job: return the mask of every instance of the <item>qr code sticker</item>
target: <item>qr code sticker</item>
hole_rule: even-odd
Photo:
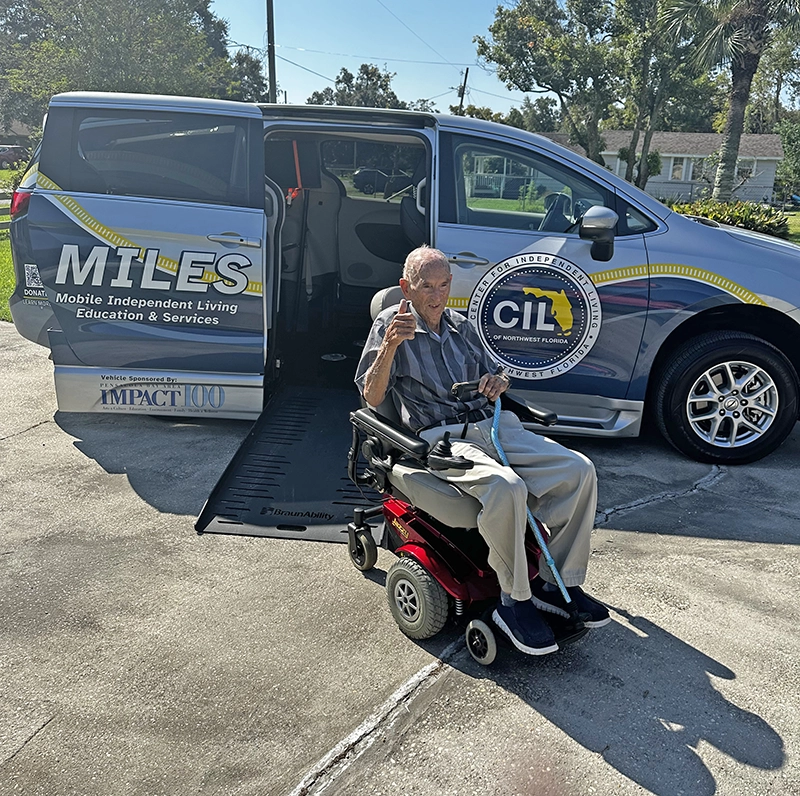
[[[43,288],[44,286],[39,275],[38,266],[35,264],[25,264],[25,276],[26,286],[30,288]]]

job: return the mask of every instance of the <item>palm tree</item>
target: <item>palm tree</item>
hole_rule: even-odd
[[[774,30],[785,27],[800,28],[800,0],[689,0],[670,0],[663,14],[668,32],[681,38],[691,40],[695,46],[695,59],[705,70],[728,65],[731,71],[731,86],[719,162],[713,192],[713,199],[725,201],[731,198],[740,141],[752,82],[762,55],[768,47]]]

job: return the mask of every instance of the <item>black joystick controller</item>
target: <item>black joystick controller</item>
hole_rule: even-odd
[[[446,431],[444,436],[432,449],[428,455],[427,460],[427,465],[430,469],[435,470],[455,469],[466,470],[473,468],[474,462],[461,456],[453,456],[450,441],[450,432]]]

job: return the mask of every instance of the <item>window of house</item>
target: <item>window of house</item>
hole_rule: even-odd
[[[751,158],[741,158],[737,161],[736,174],[738,178],[743,180],[752,177],[755,171],[755,159]]]
[[[684,179],[683,173],[684,171],[685,157],[673,157],[670,175],[670,180],[675,180],[680,181]]]

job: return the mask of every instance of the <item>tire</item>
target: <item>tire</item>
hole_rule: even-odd
[[[377,546],[370,532],[362,529],[355,533],[357,552],[354,556],[348,543],[348,551],[351,561],[357,570],[364,572],[370,570],[375,566],[378,556]]]
[[[476,618],[468,624],[465,633],[466,646],[473,659],[481,665],[487,666],[494,662],[497,652],[497,645],[494,633],[486,622]]]
[[[367,195],[371,195],[375,193],[375,186],[371,183],[366,183],[361,189],[362,193]]]
[[[718,331],[704,334],[682,345],[670,357],[658,381],[655,402],[656,419],[661,433],[676,449],[697,461],[726,464],[745,464],[762,458],[778,448],[792,430],[798,417],[798,377],[790,361],[773,345],[751,334],[727,331]]]
[[[391,613],[403,633],[413,639],[427,639],[437,634],[445,625],[448,615],[448,601],[447,594],[441,586],[420,563],[411,558],[405,557],[399,559],[389,570],[386,581],[386,593]]]

